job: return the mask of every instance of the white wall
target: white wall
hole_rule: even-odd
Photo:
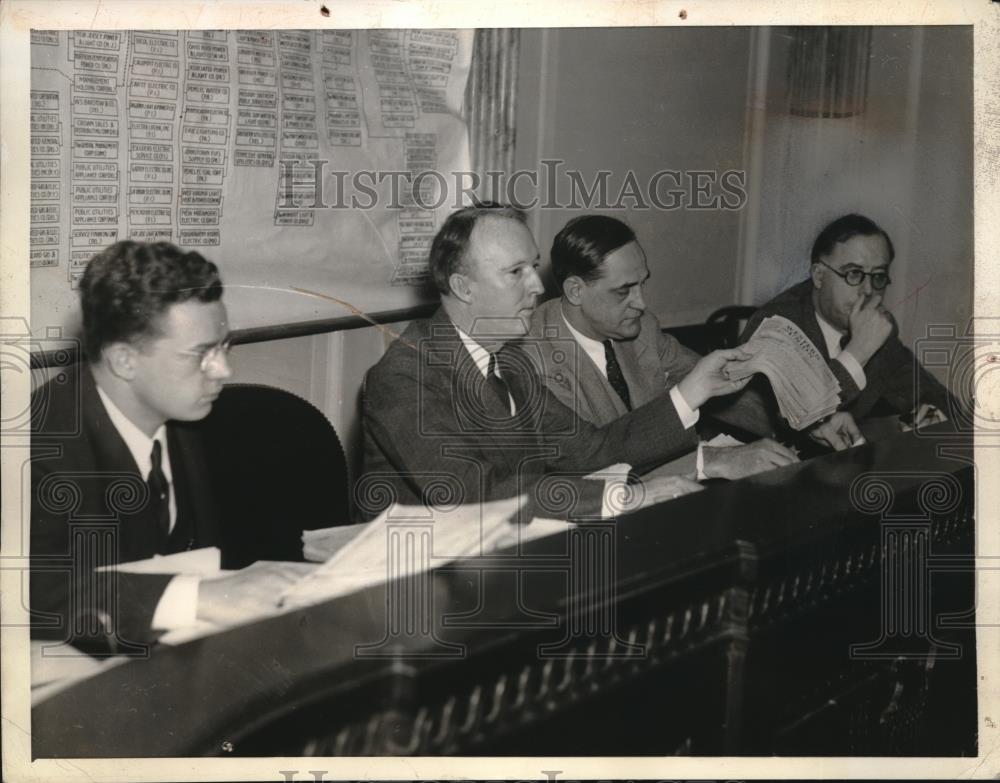
[[[616,196],[630,170],[642,184],[660,169],[721,172],[730,169],[742,169],[750,32],[748,28],[639,28],[522,30],[517,112],[516,168],[538,171],[543,159],[562,158],[567,169],[578,169],[589,183],[600,169],[611,170],[611,190]],[[547,261],[553,237],[571,217],[596,210],[624,219],[633,226],[646,252],[653,276],[647,289],[649,307],[666,326],[702,321],[713,309],[734,303],[738,288],[736,269],[740,212],[715,209],[624,209],[537,209],[530,215],[543,260]]]
[[[811,241],[826,222],[848,211],[861,211],[886,226],[898,251],[888,300],[908,342],[919,337],[927,324],[966,322],[972,307],[971,31],[937,26],[923,29],[876,28],[873,38],[868,110],[860,117],[843,120],[813,120],[791,117],[784,110],[783,79],[787,40],[779,28],[766,35],[744,28],[690,29],[656,28],[522,30],[517,127],[516,167],[536,170],[543,158],[562,158],[589,177],[602,167],[612,170],[620,183],[626,169],[647,176],[660,169],[748,169],[751,201],[742,212],[628,210],[621,215],[635,227],[654,271],[647,299],[665,325],[701,321],[713,308],[738,301],[759,304],[786,286],[805,278]],[[238,347],[232,352],[237,381],[273,384],[300,394],[326,412],[343,440],[353,469],[359,464],[358,395],[364,372],[383,354],[386,336],[375,328]],[[530,217],[545,262],[554,235],[578,210],[536,210]]]
[[[610,168],[619,188],[624,171],[632,169],[645,178],[663,167],[682,170],[741,168],[749,32],[744,29],[690,30],[627,28],[615,30],[522,30],[518,106],[517,167],[536,169],[542,157],[561,157],[589,178],[600,168]],[[650,306],[668,325],[703,320],[713,308],[733,302],[738,287],[735,269],[740,216],[738,212],[629,211],[622,216],[635,227],[648,254],[654,276],[650,288]],[[388,336],[374,328],[242,346],[233,349],[234,381],[274,385],[301,395],[325,412],[341,436],[352,471],[360,466],[359,392],[365,371],[382,355]],[[534,229],[545,261],[554,235],[577,210],[534,210]]]
[[[867,109],[862,115],[840,119],[815,119],[790,116],[785,109],[784,80],[788,37],[777,30],[770,34],[765,92],[751,96],[754,115],[750,165],[763,172],[761,178],[752,180],[751,208],[746,216],[759,222],[755,239],[744,247],[746,266],[742,299],[759,305],[781,290],[807,277],[811,244],[826,222],[849,212],[861,212],[882,225],[894,240],[896,255],[886,302],[900,323],[902,339],[910,345],[932,324],[957,323],[962,331],[972,312],[972,164],[971,29],[952,27],[898,28],[874,29]]]

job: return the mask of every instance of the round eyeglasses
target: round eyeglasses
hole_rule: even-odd
[[[829,269],[844,280],[849,285],[853,287],[861,286],[866,276],[871,278],[871,285],[873,289],[879,291],[883,290],[891,283],[891,279],[886,271],[879,270],[868,272],[858,268],[851,268],[845,272],[837,269],[822,261],[817,262],[821,264]]]

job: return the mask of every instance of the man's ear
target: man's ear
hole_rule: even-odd
[[[583,296],[583,291],[586,284],[579,276],[571,275],[562,283],[563,294],[568,302],[577,306],[581,305]]]
[[[453,272],[448,279],[450,288],[453,295],[465,304],[469,304],[472,297],[472,291],[471,282],[467,276],[461,273]]]
[[[116,342],[105,347],[102,351],[102,358],[104,362],[115,376],[123,380],[130,381],[136,374],[135,361],[137,351],[135,347],[125,342]]]
[[[822,288],[823,277],[825,268],[820,263],[813,263],[811,266],[810,273],[814,288],[818,289]]]

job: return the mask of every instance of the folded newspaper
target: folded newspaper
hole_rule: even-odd
[[[835,412],[840,404],[840,385],[820,352],[810,339],[792,321],[780,316],[771,316],[763,320],[749,341],[740,347],[752,355],[750,359],[740,362],[729,371],[730,377],[745,377],[749,374],[762,373],[768,378],[778,403],[780,414],[794,430],[801,430]]]

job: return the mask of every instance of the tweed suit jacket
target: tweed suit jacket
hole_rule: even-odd
[[[607,427],[596,427],[562,404],[546,387],[534,369],[538,358],[530,358],[531,344],[510,343],[497,354],[518,413],[511,419],[507,401],[477,393],[483,377],[442,308],[430,319],[412,323],[367,375],[364,394],[365,472],[356,494],[361,517],[373,517],[393,500],[416,504],[444,496],[455,502],[475,503],[528,493],[533,513],[564,518],[599,516],[604,482],[582,480],[585,475],[623,461],[638,469],[652,467],[693,449],[698,441],[694,431],[683,427],[669,398],[663,393]]]
[[[538,369],[549,389],[565,404],[587,420],[599,426],[608,424],[628,412],[626,407],[605,376],[575,340],[562,314],[561,299],[557,297],[544,303],[533,312],[529,336],[541,359]],[[633,407],[641,406],[672,388],[687,375],[702,357],[663,332],[656,316],[647,311],[641,315],[639,336],[631,340],[615,341],[615,354],[627,384]],[[704,412],[751,435],[768,434],[770,430],[765,411],[758,399],[741,395],[730,395],[705,403]]]

